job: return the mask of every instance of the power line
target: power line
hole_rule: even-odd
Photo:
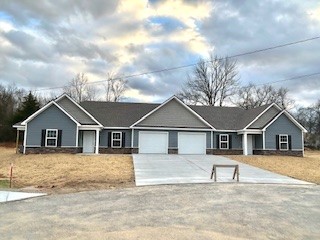
[[[296,76],[285,79],[275,81],[263,83],[261,84],[256,84],[256,86],[258,86],[270,84],[270,85],[272,84],[281,82],[294,80],[304,78],[313,76],[320,75],[320,72],[318,72],[314,73],[305,75]]]
[[[242,53],[230,56],[227,57],[229,58],[234,58],[257,53],[271,50],[275,49],[289,46],[306,42],[314,40],[320,39],[320,36],[315,36],[317,37],[314,37],[297,41],[283,44],[270,47],[256,50]],[[121,77],[111,78],[114,80],[122,79],[126,79],[145,75],[158,73],[163,72],[176,70],[190,67],[195,66],[199,63],[194,63],[190,64],[184,65],[174,67],[161,69],[152,71],[128,75]],[[40,91],[52,90],[57,89],[63,88],[66,86],[61,86],[63,87],[56,87],[44,88],[36,90],[34,90],[35,92]],[[87,83],[88,85],[90,84],[94,84],[101,83],[106,81],[106,79],[102,80],[100,80]],[[225,58],[221,58],[217,60],[221,60]],[[208,61],[204,61],[207,62],[211,62],[209,59]]]

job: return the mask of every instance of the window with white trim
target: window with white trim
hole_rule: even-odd
[[[121,148],[122,146],[122,132],[112,132],[111,135],[111,147],[114,148]]]
[[[227,134],[220,134],[219,139],[220,137],[219,141],[220,139],[219,143],[220,141],[219,146],[220,144],[219,148],[222,149],[229,149],[229,135]]]
[[[58,130],[56,129],[46,129],[46,133],[45,146],[48,147],[57,147],[58,135]]]
[[[282,134],[280,135],[279,136],[279,146],[280,150],[288,150],[289,148],[289,146],[288,135]]]

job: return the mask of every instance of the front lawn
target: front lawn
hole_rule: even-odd
[[[0,147],[0,178],[4,178],[8,177],[9,168],[11,163],[14,163],[13,175],[14,177],[13,188],[31,187],[48,192],[58,193],[65,192],[72,192],[97,189],[121,188],[134,186],[134,176],[132,159],[131,155],[90,155],[54,154],[32,154],[28,155],[16,154],[13,148]]]
[[[320,184],[320,151],[305,151],[305,157],[276,156],[260,156],[256,155],[252,156],[244,156],[240,155],[234,156],[227,156],[228,158],[244,163],[264,169],[294,178],[318,184]]]

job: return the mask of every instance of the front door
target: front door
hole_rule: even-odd
[[[83,131],[83,153],[94,153],[95,147],[95,132],[93,131]]]
[[[247,149],[248,155],[252,155],[253,153],[253,136],[251,135],[247,135]]]

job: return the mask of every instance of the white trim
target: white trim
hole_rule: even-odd
[[[20,131],[24,131],[25,130],[25,126],[20,126],[14,125],[11,127],[15,128]]]
[[[229,134],[219,134],[219,149],[225,150],[229,149]],[[222,148],[221,145],[221,143],[227,143],[227,147],[226,148]],[[223,141],[220,139],[224,136],[228,137],[227,138],[227,140]]]
[[[122,132],[114,131],[115,132],[111,132],[111,147],[114,148],[122,148]],[[119,133],[120,135],[120,139],[114,139],[113,134],[117,134]],[[116,141],[120,141],[120,145],[118,146],[114,146],[113,142],[114,140]]]
[[[278,138],[279,144],[279,150],[282,151],[288,151],[289,149],[289,138],[288,134],[279,134]],[[281,148],[281,144],[286,144],[287,147],[284,149]],[[286,141],[281,141],[281,137],[286,137]]]
[[[77,126],[76,133],[76,147],[79,147],[79,126]]]
[[[93,131],[103,129],[100,127],[96,126],[92,127],[80,125],[79,127],[78,125],[80,131],[81,130],[92,130]]]
[[[237,131],[238,136],[240,134],[248,133],[246,134],[259,134],[260,135],[264,132],[262,130],[258,130],[252,129],[254,130],[249,129],[251,130],[243,130]]]
[[[212,129],[206,129],[190,128],[170,128],[164,127],[166,128],[162,127],[133,127],[130,129],[136,129],[141,130],[139,129],[150,130],[165,130],[163,131],[170,130],[187,131],[212,131]]]
[[[263,111],[257,116],[256,117],[253,121],[251,121],[248,125],[243,128],[244,131],[246,129],[256,121],[259,119],[257,118],[259,118],[272,107],[274,106],[280,110],[281,112],[281,109],[277,104],[273,103]]]
[[[26,148],[27,138],[27,122],[25,125],[26,127],[24,133],[24,141],[23,146],[24,144],[23,149],[23,154],[27,153],[26,152]]]
[[[57,147],[58,141],[58,129],[46,129],[45,142],[45,147],[52,147]],[[48,133],[49,131],[57,133],[55,135],[55,137],[48,137]],[[48,146],[47,141],[48,140],[55,140],[55,145],[50,145]]]
[[[243,155],[247,156],[248,154],[248,145],[247,134],[246,131],[243,135],[242,143],[243,147],[242,145],[243,151]]]
[[[213,131],[211,131],[210,135],[211,133],[210,138],[210,147],[212,150],[213,146]]]
[[[71,101],[86,114],[95,122],[101,127],[103,127],[103,125],[98,121],[87,111],[76,102],[68,95],[65,93],[63,94],[54,101],[57,102],[61,99],[61,98],[66,97]]]
[[[134,129],[132,129],[131,134],[131,148],[133,148],[134,138]]]
[[[238,130],[213,130],[216,132],[236,132],[240,130]]]
[[[193,114],[201,121],[210,128],[215,130],[215,128],[211,125],[198,114],[188,106],[175,96],[172,96],[160,105],[154,109],[152,110],[137,121],[130,126],[130,128],[134,127],[137,124],[144,120],[149,116],[155,112],[159,109],[164,106],[172,100],[174,99],[178,101],[178,103],[179,103]]]
[[[129,127],[103,127],[103,129],[132,129]]]
[[[99,154],[99,143],[100,145],[99,140],[100,130],[98,129],[96,129],[95,134],[95,154]]]
[[[303,158],[304,156],[304,132],[302,130],[302,145],[303,149],[302,147],[303,154]]]
[[[308,131],[292,117],[290,113],[289,113],[285,110],[284,110],[282,111],[271,121],[262,129],[264,131],[272,124],[284,113],[293,123],[305,133]]]
[[[262,134],[263,140],[263,150],[265,150],[265,131],[261,132],[264,134]]]

